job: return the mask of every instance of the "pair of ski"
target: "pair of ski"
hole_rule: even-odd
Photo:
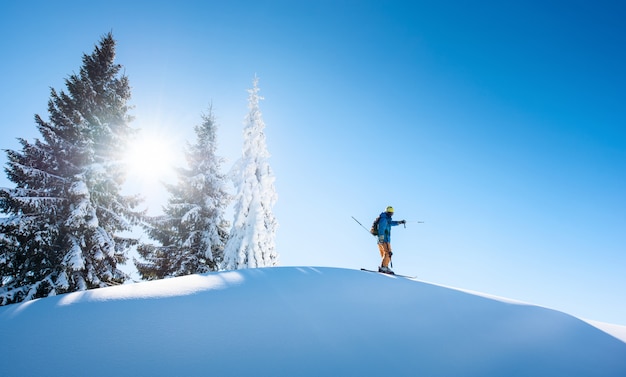
[[[361,271],[371,272],[376,273],[394,276],[412,279],[414,279],[418,276],[410,276],[397,274],[392,272],[393,273],[387,273],[379,271],[371,270],[363,268],[361,268]]]

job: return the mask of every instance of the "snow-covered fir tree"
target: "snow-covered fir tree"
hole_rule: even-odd
[[[124,196],[120,194],[125,177],[121,158],[128,140],[134,129],[130,128],[127,102],[130,97],[130,88],[127,77],[121,73],[121,65],[114,63],[115,42],[110,32],[102,38],[91,55],[84,54],[80,71],[65,80],[67,92],[51,90],[51,97],[48,104],[49,120],[45,120],[36,114],[35,121],[42,138],[31,142],[20,138],[21,151],[6,150],[8,161],[5,169],[8,179],[16,184],[15,188],[0,188],[0,304],[7,304],[46,296],[122,283],[127,277],[117,266],[126,260],[127,251],[138,240],[120,235],[141,219],[142,214],[134,210],[140,201],[139,196]]]
[[[224,211],[230,199],[226,186],[225,176],[221,172],[222,159],[216,155],[216,132],[217,128],[211,107],[209,113],[202,116],[203,124],[194,128],[197,139],[194,145],[188,145],[185,154],[188,168],[177,168],[177,184],[165,184],[169,196],[168,203],[163,209],[165,215],[149,218],[146,230],[151,239],[157,241],[158,245],[143,243],[136,250],[146,262],[134,261],[142,278],[150,280],[218,270],[223,258],[223,252],[228,233],[229,224],[224,218]]]
[[[265,126],[259,105],[261,99],[259,95],[258,78],[254,78],[252,89],[248,90],[249,94],[248,113],[245,119],[243,151],[241,159],[233,167],[232,176],[236,193],[234,199],[234,220],[224,254],[224,269],[231,270],[237,269],[273,266],[278,263],[278,256],[275,246],[275,235],[278,227],[278,223],[272,211],[277,199],[277,195],[274,186],[275,178],[268,162],[270,155],[267,149],[264,131]]]

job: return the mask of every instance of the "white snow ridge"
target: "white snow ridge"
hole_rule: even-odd
[[[626,343],[575,317],[542,307],[500,300],[408,279],[354,270],[327,268],[274,267],[197,275],[98,289],[0,307],[0,374],[5,377],[34,376],[357,376],[551,376],[626,376]]]

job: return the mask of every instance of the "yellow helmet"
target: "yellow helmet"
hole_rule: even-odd
[[[394,210],[392,206],[388,206],[387,208],[386,206],[386,212],[393,213],[394,213]]]

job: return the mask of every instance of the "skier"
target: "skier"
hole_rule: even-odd
[[[401,224],[406,224],[406,220],[394,221],[392,219],[394,212],[393,206],[388,206],[384,212],[380,214],[378,224],[378,246],[382,260],[381,265],[379,268],[379,272],[393,274],[394,272],[388,267],[392,256],[392,251],[390,243],[390,239],[391,227]]]

